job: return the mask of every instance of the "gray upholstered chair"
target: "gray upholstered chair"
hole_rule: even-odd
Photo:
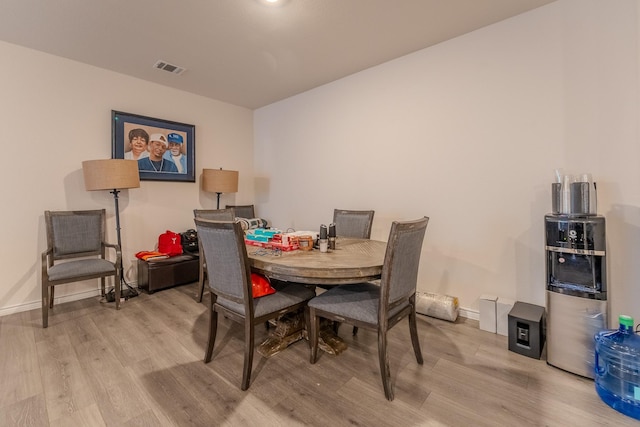
[[[100,210],[72,211],[45,211],[45,219],[47,239],[47,249],[42,254],[42,313],[43,327],[48,328],[48,310],[53,308],[54,296],[54,287],[58,285],[97,278],[101,278],[101,294],[105,296],[105,282],[107,277],[114,276],[115,297],[116,309],[120,309],[121,279],[121,251],[118,245],[105,242],[106,213],[104,209]],[[113,248],[114,260],[108,261],[106,248]]]
[[[369,239],[371,234],[373,218],[375,211],[371,210],[357,211],[359,210],[348,210],[334,209],[333,221],[336,226],[336,235],[344,237],[362,238]]]
[[[373,220],[375,212],[374,210],[350,210],[334,209],[333,221],[336,227],[336,236],[369,239],[371,234]],[[353,335],[357,335],[358,329],[355,325],[352,330]],[[335,323],[334,325],[336,333],[340,323]]]
[[[366,283],[351,285],[343,285],[332,288],[309,301],[308,306],[309,337],[310,343],[310,360],[312,364],[316,362],[318,345],[320,317],[340,322],[347,322],[359,327],[376,331],[378,336],[378,351],[380,370],[386,398],[393,401],[394,396],[390,374],[387,347],[387,331],[408,315],[410,335],[416,359],[419,365],[423,362],[417,331],[415,305],[418,269],[424,237],[429,218],[425,217],[416,221],[393,222],[386,250],[380,285]]]
[[[226,208],[233,208],[235,212],[236,217],[243,218],[247,218],[249,219],[256,218],[255,213],[254,205],[250,205],[226,205]]]
[[[226,221],[233,221],[235,218],[235,212],[231,207],[226,209],[216,209],[212,210],[198,209],[193,209],[194,218],[209,220]],[[202,302],[207,272],[205,258],[199,241],[199,280],[198,287],[199,291],[198,298],[198,302]]]
[[[210,317],[208,341],[204,360],[207,364],[212,357],[217,332],[218,312],[230,320],[243,325],[245,337],[243,378],[241,384],[242,391],[248,389],[250,384],[254,347],[255,326],[289,312],[297,311],[305,307],[307,302],[316,294],[303,286],[285,282],[273,283],[276,293],[253,299],[250,264],[244,240],[244,233],[239,223],[228,221],[210,221],[195,219],[199,238],[207,261],[208,271],[208,281],[210,292]]]

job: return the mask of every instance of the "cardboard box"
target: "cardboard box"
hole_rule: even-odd
[[[484,330],[489,332],[496,333],[497,324],[496,321],[496,308],[498,297],[491,295],[482,295],[480,298],[479,309],[480,313],[480,322],[479,326],[481,330]]]

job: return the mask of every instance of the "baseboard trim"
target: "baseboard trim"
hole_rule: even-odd
[[[459,308],[459,316],[474,320],[478,320],[479,322],[479,311],[465,308]]]
[[[12,314],[41,308],[41,300],[24,303],[2,308],[0,308],[0,317]],[[74,301],[94,297],[100,295],[100,289],[93,290],[90,290],[78,292],[54,298],[54,305],[61,303]]]
[[[54,298],[54,305],[62,303],[75,301],[99,296],[101,291],[99,287],[96,289],[85,290]],[[12,314],[41,308],[41,300],[22,303],[12,306],[0,308],[0,317]],[[137,282],[129,282],[130,287],[137,288]]]
[[[37,309],[41,308],[41,302],[38,300],[8,307],[0,308],[0,317],[16,313]],[[75,301],[88,298],[95,297],[100,295],[100,289],[93,290],[88,290],[62,296],[54,299],[54,304]],[[470,319],[479,321],[479,311],[461,307],[459,310],[459,316]],[[138,283],[129,283],[132,287],[136,288]]]
[[[458,317],[468,318],[467,319],[479,321],[479,311],[470,309],[463,308],[459,308],[458,311]],[[417,313],[422,316],[429,317],[428,315],[420,313]]]

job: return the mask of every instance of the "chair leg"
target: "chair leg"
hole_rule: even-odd
[[[358,327],[354,326],[353,329],[352,334],[353,336],[357,335],[358,331]]]
[[[241,390],[247,390],[250,385],[250,380],[252,368],[254,349],[254,341],[255,325],[249,319],[245,319],[245,341],[243,377],[241,386]]]
[[[304,331],[302,332],[306,331],[306,340],[309,347],[310,349],[310,331],[311,327],[310,326],[310,321],[309,308],[306,304],[303,310],[304,318]]]
[[[378,329],[378,351],[380,368],[383,385],[385,393],[387,400],[392,401],[394,397],[392,386],[390,373],[389,362],[387,351],[387,330]]]
[[[43,283],[42,288],[42,316],[43,328],[47,328],[48,326],[48,320],[49,298],[49,286],[45,283]]]
[[[201,303],[203,299],[204,290],[205,282],[205,270],[203,266],[202,260],[200,261],[199,272],[199,278],[198,285],[199,287],[198,302]]]
[[[419,341],[417,330],[417,326],[415,310],[413,310],[409,317],[409,325],[412,344],[417,362],[421,365],[423,364],[423,359],[420,346]]]
[[[49,308],[53,308],[54,298],[54,291],[55,287],[54,286],[50,286],[49,289]]]
[[[210,313],[209,332],[207,348],[205,354],[204,362],[207,363],[211,361],[212,355],[217,333],[217,326],[218,314],[213,308],[213,301],[211,301],[209,309]]]
[[[106,279],[107,278],[103,277],[101,279],[101,296],[104,297],[106,293]]]
[[[341,325],[341,323],[336,321],[333,321],[333,330],[335,335],[338,335],[338,332]]]
[[[310,357],[310,363],[315,365],[317,358],[318,343],[319,323],[319,319],[316,314],[315,309],[309,307],[309,324],[310,328],[309,333]]]

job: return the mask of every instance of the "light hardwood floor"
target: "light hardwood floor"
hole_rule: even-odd
[[[240,391],[243,350],[242,328],[222,318],[212,362],[203,364],[208,314],[205,300],[201,305],[195,301],[196,283],[130,299],[118,313],[112,304],[105,304],[94,298],[55,306],[47,329],[42,329],[40,309],[0,318],[0,426],[18,426],[326,426],[639,426],[640,422],[620,414],[603,403],[595,393],[593,382],[547,365],[545,361],[533,359],[508,351],[506,337],[478,330],[478,322],[462,318],[453,323],[420,315],[418,326],[425,364],[417,366],[411,347],[406,320],[390,331],[390,359],[396,399],[392,402],[385,400],[378,368],[376,335],[361,329],[356,337],[351,336],[351,327],[345,326],[340,330],[350,349],[337,357],[321,354],[317,363],[310,366],[307,343],[302,340],[267,360],[256,353],[251,388],[245,392]],[[259,327],[257,343],[268,333]]]

